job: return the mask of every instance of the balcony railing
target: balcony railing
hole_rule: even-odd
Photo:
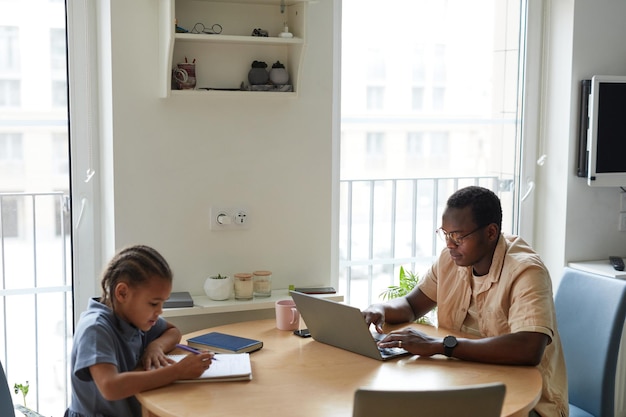
[[[479,177],[391,179],[356,180],[340,180],[340,231],[339,235],[340,261],[339,288],[348,303],[363,308],[379,299],[379,294],[392,284],[398,285],[399,266],[421,274],[429,266],[443,247],[443,242],[438,241],[434,232],[439,226],[447,198],[457,189],[471,185],[479,185],[492,190],[501,196],[505,193],[512,196],[512,181],[493,176]]]
[[[60,193],[0,193],[0,357],[7,373],[9,384],[30,382],[28,405],[46,415],[61,415],[67,406],[70,391],[68,365],[72,334],[72,279],[71,274],[68,196]],[[512,181],[490,176],[486,177],[352,180],[340,180],[340,276],[339,289],[350,304],[363,307],[379,299],[379,295],[387,286],[398,283],[399,266],[420,273],[429,266],[443,246],[433,231],[438,227],[447,197],[456,190],[467,185],[480,185],[493,190],[503,197],[512,195]]]
[[[5,368],[9,385],[29,383],[29,392],[26,398],[27,405],[45,415],[61,416],[68,404],[69,384],[68,362],[71,342],[72,322],[72,286],[70,249],[68,197],[62,192],[44,193],[0,193],[0,358]],[[14,402],[21,403],[23,397],[15,395]]]

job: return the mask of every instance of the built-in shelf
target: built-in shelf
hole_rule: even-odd
[[[305,14],[309,0],[160,0],[160,18],[159,37],[160,59],[159,96],[164,97],[175,95],[212,96],[296,97],[298,93],[301,69],[305,46]],[[266,61],[268,72],[276,61],[280,61],[288,71],[293,91],[249,91],[247,75],[253,61]],[[196,62],[196,90],[177,90],[172,88],[172,70],[185,59]],[[209,28],[218,23],[222,28],[220,34],[191,33],[198,22]],[[252,31],[258,28],[268,31],[269,37],[252,36]],[[294,37],[288,38],[279,36],[286,24]],[[177,33],[175,29],[176,24],[190,33]]]
[[[609,261],[607,256],[607,259],[600,260],[584,261],[571,262],[567,265],[572,268],[604,276],[618,278],[622,279],[626,279],[626,271],[618,271],[613,268]]]
[[[192,295],[194,302],[194,307],[182,308],[168,308],[163,310],[162,317],[179,317],[209,314],[247,311],[269,309],[273,309],[276,301],[291,298],[287,289],[274,289],[270,297],[262,298],[257,298],[243,301],[232,299],[221,301],[212,300],[206,296],[196,295]],[[321,294],[315,296],[336,301],[343,301],[343,295],[337,294]]]

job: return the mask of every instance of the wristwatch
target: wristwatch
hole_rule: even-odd
[[[451,335],[448,335],[443,339],[444,351],[445,356],[450,357],[452,356],[453,349],[457,346],[458,343],[457,338]]]

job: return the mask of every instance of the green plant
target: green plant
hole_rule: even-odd
[[[24,406],[27,407],[26,402],[26,397],[28,393],[29,389],[29,382],[27,381],[26,380],[25,384],[14,384],[14,390],[16,394],[20,392],[22,393],[23,398]]]
[[[406,295],[418,284],[420,279],[419,275],[411,271],[406,271],[401,265],[399,273],[399,285],[395,285],[389,286],[386,290],[382,292],[379,296],[383,300],[388,300],[401,297]]]
[[[399,285],[393,285],[388,287],[387,290],[383,291],[379,296],[382,300],[390,300],[396,298],[402,297],[410,293],[413,289],[420,282],[420,276],[412,271],[406,271],[401,265],[399,272]],[[436,307],[429,313],[421,317],[416,320],[417,323],[434,325],[436,321],[436,317],[434,314]]]
[[[229,277],[227,276],[220,276],[222,275],[218,273],[218,275],[216,276],[211,276],[212,279],[226,279]]]

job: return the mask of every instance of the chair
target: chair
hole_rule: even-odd
[[[606,417],[613,416],[615,411],[615,380],[618,355],[622,333],[626,316],[626,281],[602,276],[566,267],[555,297],[555,305],[558,328],[562,342],[567,371],[570,411],[570,417]]]
[[[14,408],[11,394],[8,382],[3,367],[2,363],[0,361],[0,416],[5,417],[10,417],[15,416]],[[15,408],[22,412],[25,416],[30,417],[43,417],[43,416],[23,406],[19,405],[15,407]]]
[[[353,417],[383,417],[387,416],[418,417],[500,417],[505,394],[505,386],[502,382],[468,386],[453,387],[445,390],[415,391],[405,390],[377,390],[366,388],[360,388],[355,392],[353,412]]]

